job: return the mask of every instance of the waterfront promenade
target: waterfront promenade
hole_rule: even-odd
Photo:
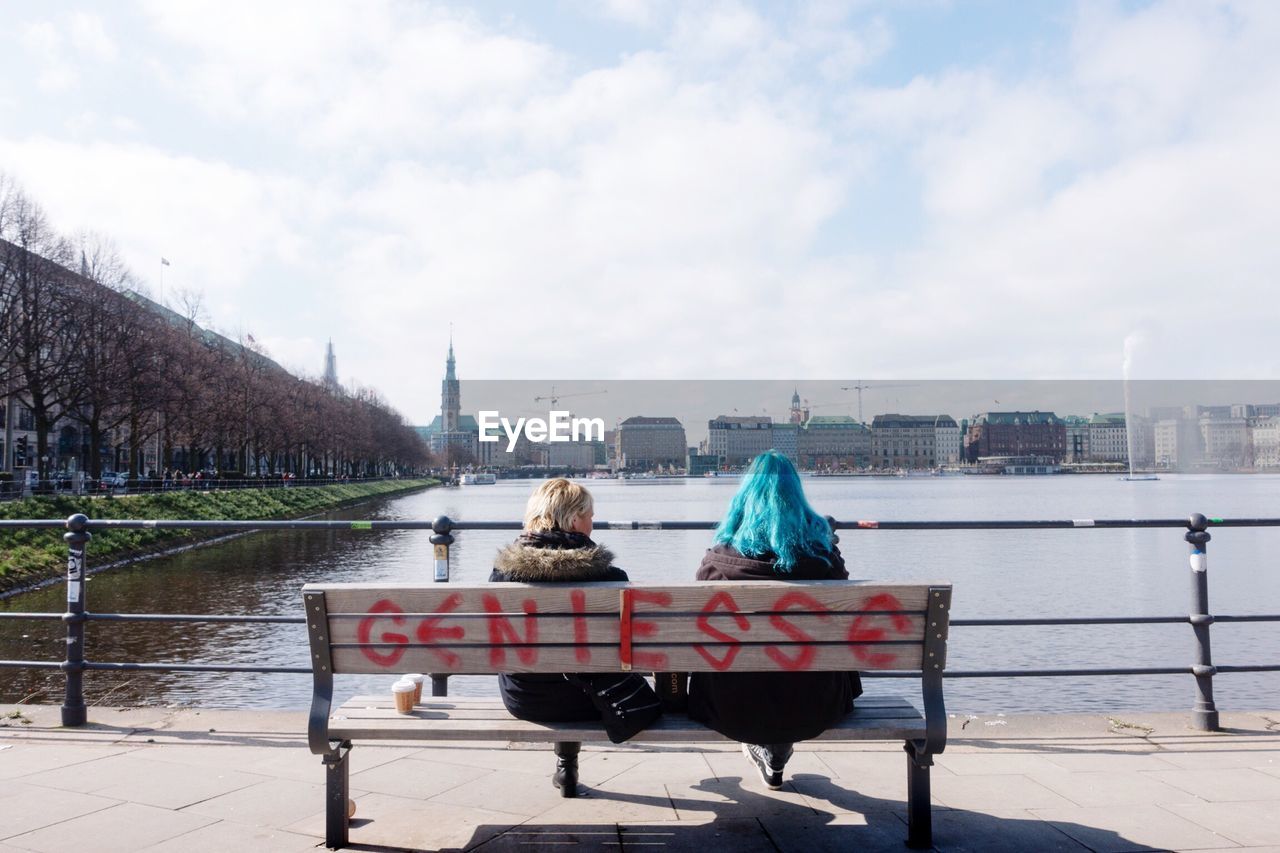
[[[788,782],[782,791],[767,791],[738,751],[721,742],[702,749],[615,747],[586,749],[582,764],[583,797],[564,801],[548,782],[553,760],[547,746],[358,746],[353,752],[352,794],[357,804],[351,850],[542,850],[577,845],[575,849],[789,851],[905,849],[905,757],[897,743],[843,744],[801,748],[788,769]],[[944,851],[1280,850],[1280,717],[1279,713],[1223,713],[1221,734],[1192,731],[1187,713],[951,718],[950,743],[933,771],[935,846]],[[323,770],[305,746],[305,713],[151,708],[91,708],[87,728],[60,729],[57,706],[0,706],[0,851],[289,851],[322,848]]]

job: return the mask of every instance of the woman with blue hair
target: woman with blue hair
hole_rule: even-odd
[[[753,460],[698,570],[696,579],[722,581],[848,579],[848,575],[828,522],[808,505],[797,470],[784,455],[770,450]],[[767,788],[781,789],[783,770],[796,742],[815,737],[846,715],[862,688],[857,672],[694,673],[690,679],[689,716],[726,736],[739,741]]]

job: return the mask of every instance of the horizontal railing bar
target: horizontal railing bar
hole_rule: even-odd
[[[85,670],[108,671],[159,671],[190,672],[226,672],[298,674],[312,674],[311,667],[278,667],[247,665],[141,663],[103,662],[85,662],[84,666]]]
[[[895,520],[870,520],[834,521],[836,530],[972,530],[1174,528],[1188,528],[1188,519],[1162,519],[953,520],[945,521]],[[150,520],[128,519],[89,519],[87,530],[120,529],[315,530],[409,530],[432,529],[433,520],[377,520],[355,521],[323,520],[230,520],[160,519]],[[609,530],[714,530],[719,522],[713,521],[663,520],[637,521],[597,521],[594,527]],[[523,524],[517,520],[485,521],[451,520],[450,531],[483,530],[521,530]],[[1208,527],[1280,527],[1280,518],[1210,518]],[[66,519],[0,519],[0,528],[66,528]]]
[[[951,627],[995,627],[1079,625],[1134,624],[1186,624],[1190,619],[1189,615],[1177,616],[1115,617],[1059,617],[1037,618],[990,618],[952,619],[949,623]]]
[[[1190,621],[1190,615],[1177,616],[1005,618],[950,619],[950,627],[1002,627],[1131,624],[1182,624]],[[305,617],[219,614],[141,614],[85,613],[86,621],[136,622],[306,624]],[[1280,622],[1280,614],[1215,615],[1214,622]],[[61,620],[65,614],[37,612],[0,612],[0,619]],[[537,618],[558,618],[617,619],[615,613],[589,613],[577,614],[543,613],[532,615]],[[493,614],[452,612],[444,615],[451,619],[489,619],[498,616],[514,616],[524,619],[530,615],[522,613]],[[329,613],[328,619],[350,620],[370,618],[368,613]],[[873,616],[921,615],[921,611],[869,611]],[[422,617],[442,617],[438,612],[394,614],[403,618]],[[752,615],[799,615],[794,611],[758,611]],[[653,618],[688,614],[664,612]]]
[[[59,661],[37,661],[15,660],[0,660],[0,668],[21,668],[44,669],[60,669],[63,663]]]
[[[1150,675],[1178,675],[1193,674],[1192,666],[1180,667],[1147,667],[1101,668],[1037,669],[946,671],[942,675],[947,678],[992,678],[1015,677],[1064,677],[1087,676]]]
[[[1010,618],[975,618],[950,620],[950,627],[1017,627],[1125,624],[1181,624],[1189,622],[1191,616],[1178,616]],[[85,621],[118,622],[222,623],[278,624],[306,624],[305,617],[220,614],[145,614],[85,613]],[[1246,615],[1213,615],[1214,621],[1243,623],[1272,622],[1280,621],[1280,614],[1250,614]],[[17,612],[0,612],[0,619],[63,620],[63,613]],[[495,614],[483,613],[448,613],[449,619],[492,619]],[[329,619],[364,619],[370,616],[366,613],[330,613]],[[617,614],[607,613],[576,614],[573,618],[615,619]],[[875,616],[920,615],[918,611],[873,611]],[[440,616],[435,613],[406,613],[397,615],[407,618],[417,616]],[[563,618],[571,614],[537,614],[537,616]],[[781,615],[794,616],[795,611],[780,611]],[[770,615],[774,611],[762,612],[754,615]],[[681,615],[663,612],[661,616]],[[514,614],[523,618],[526,614]]]
[[[1261,614],[1239,615],[1218,615],[1214,614],[1213,618],[1215,622],[1271,622],[1280,621],[1280,614]]]
[[[1188,675],[1192,668],[1188,666],[1170,666],[1166,667],[1123,667],[1117,669],[1039,670],[949,670],[941,675],[947,679],[1073,678],[1077,676],[1102,675]],[[295,675],[311,675],[311,667],[285,666],[215,665],[211,663],[86,663],[83,669],[90,670],[125,672],[262,672],[266,674]],[[920,679],[920,670],[868,670],[860,673],[862,679]],[[54,661],[0,661],[0,669],[30,669],[53,670],[61,669],[61,663]],[[1280,672],[1280,665],[1217,666],[1220,675],[1235,672]]]
[[[104,613],[85,613],[86,621],[136,622],[211,623],[252,623],[275,624],[306,624],[306,618],[294,616],[269,616],[206,614],[126,614]]]

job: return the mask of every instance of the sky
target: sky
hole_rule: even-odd
[[[552,0],[459,5],[429,2],[0,2],[0,170],[20,183],[65,234],[87,229],[110,236],[152,297],[200,292],[209,324],[230,336],[250,334],[291,370],[318,376],[331,338],[343,382],[375,387],[414,423],[436,414],[451,326],[463,380],[776,379],[780,380],[1119,379],[1126,355],[1135,379],[1266,379],[1278,376],[1276,274],[1280,260],[1280,2],[1018,2],[923,0],[780,3]]]

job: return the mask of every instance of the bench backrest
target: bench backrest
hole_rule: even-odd
[[[806,581],[797,582],[712,582],[654,585],[632,583],[435,585],[308,584],[303,591],[316,679],[344,673],[453,673],[657,671],[734,671],[907,670],[937,677],[945,667],[951,590],[950,584],[888,584],[860,581]]]

